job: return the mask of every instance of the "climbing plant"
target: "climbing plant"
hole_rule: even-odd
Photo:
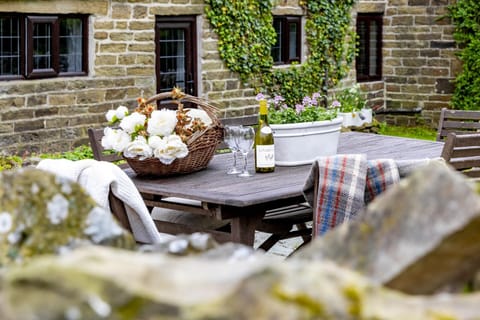
[[[219,38],[218,45],[220,56],[225,62],[229,69],[239,74],[242,81],[247,82],[253,80],[257,74],[268,71],[273,66],[273,60],[270,54],[270,48],[275,43],[276,35],[273,25],[273,17],[271,13],[272,5],[271,1],[253,0],[206,0],[206,15]]]
[[[270,95],[278,94],[283,96],[288,105],[294,105],[305,97],[315,92],[320,92],[325,96],[328,89],[335,86],[346,75],[355,56],[355,34],[350,27],[351,19],[350,12],[356,0],[312,0],[300,2],[306,13],[305,33],[309,48],[308,58],[301,65],[293,65],[288,68],[272,68],[273,63],[270,53],[270,49],[275,42],[275,32],[272,25],[273,17],[271,11],[273,6],[271,1],[257,0],[207,0],[206,14],[219,38],[219,47],[220,55],[230,69],[239,73],[242,81],[249,82],[257,91],[261,91]]]
[[[455,27],[453,36],[460,49],[458,56],[463,64],[462,71],[456,78],[455,83],[455,89],[451,103],[455,109],[476,110],[480,109],[480,21],[478,13],[480,12],[480,2],[477,0],[464,0],[458,1],[449,6],[449,15]]]

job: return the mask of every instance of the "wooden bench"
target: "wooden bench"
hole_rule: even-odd
[[[448,133],[453,132],[458,135],[463,134],[467,134],[476,132],[480,132],[480,111],[464,110],[453,110],[445,108],[442,108],[439,122],[437,132],[436,141],[445,141]]]
[[[442,153],[441,157],[445,159],[452,167],[461,172],[468,177],[476,180],[480,180],[480,133],[462,134],[459,135],[451,131],[447,136]]]

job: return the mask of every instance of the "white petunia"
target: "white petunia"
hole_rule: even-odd
[[[152,148],[148,145],[147,140],[142,136],[138,136],[136,139],[128,144],[123,152],[125,157],[132,158],[139,156],[141,161],[152,156],[153,152]]]
[[[145,125],[146,116],[137,112],[136,112],[124,117],[121,121],[119,127],[129,134],[131,134],[138,131],[139,130],[143,129]]]
[[[163,109],[161,110],[156,110],[152,112],[151,117],[148,122],[148,126],[147,131],[152,136],[156,135],[164,137],[170,135],[174,130],[177,123],[176,111],[172,110]]]
[[[0,212],[0,234],[4,234],[10,231],[12,227],[13,223],[12,218],[10,213],[6,212],[2,212],[1,214]]]
[[[124,131],[120,129],[114,129],[107,127],[104,130],[104,136],[102,137],[101,144],[103,148],[109,150],[113,150],[117,152],[123,152],[124,150],[131,141],[130,135]]]
[[[183,142],[179,136],[175,135],[170,135],[170,136],[162,138],[162,142],[156,141],[155,142],[157,146],[154,150],[153,154],[157,158],[163,163],[168,165],[172,163],[176,158],[182,158],[188,155],[188,149],[187,145]]]
[[[60,194],[56,194],[51,200],[51,201],[47,203],[47,216],[52,224],[58,224],[62,221],[65,220],[68,215],[68,213],[69,203],[67,199]]]
[[[196,118],[200,119],[206,126],[208,126],[212,124],[212,120],[211,119],[205,111],[201,109],[190,109],[187,111],[187,115],[191,117],[193,121]],[[188,125],[191,126],[191,124]]]

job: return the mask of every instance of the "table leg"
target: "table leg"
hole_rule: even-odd
[[[254,242],[255,233],[256,227],[260,222],[264,214],[263,213],[255,215],[254,214],[244,215],[237,217],[231,219],[231,240],[234,242],[241,243],[249,246],[253,246]]]

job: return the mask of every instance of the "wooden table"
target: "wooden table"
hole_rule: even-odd
[[[275,172],[263,174],[256,174],[252,177],[242,178],[226,174],[226,167],[231,164],[232,154],[221,154],[214,157],[207,168],[198,172],[179,176],[162,178],[146,178],[136,177],[131,169],[126,169],[148,206],[173,208],[217,218],[222,220],[231,218],[231,241],[253,245],[255,228],[264,216],[266,210],[277,208],[282,206],[304,202],[302,190],[310,169],[310,165],[290,167],[276,167]],[[338,154],[353,153],[361,153],[366,154],[368,159],[391,158],[398,160],[403,159],[415,159],[439,157],[444,143],[431,141],[394,137],[372,134],[353,132],[341,133],[338,150]],[[168,197],[174,197],[198,201],[202,205],[196,206],[180,204],[173,204],[164,200]],[[253,160],[251,156],[249,168],[253,172]]]

